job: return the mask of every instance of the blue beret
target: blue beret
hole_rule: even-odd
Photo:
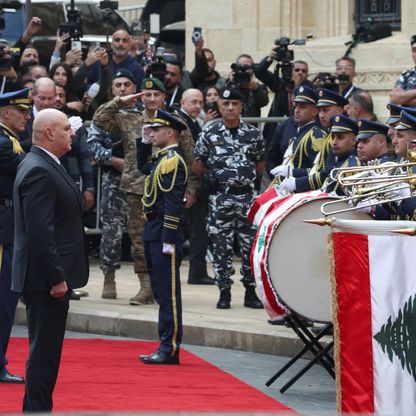
[[[331,117],[330,121],[331,127],[330,131],[333,133],[352,133],[357,134],[358,130],[358,126],[356,122],[347,116],[343,115],[337,115],[332,117]]]
[[[380,134],[386,136],[387,138],[387,135],[389,128],[387,125],[380,123],[364,119],[362,119],[358,121],[359,132],[358,130],[357,140],[363,139],[367,139],[371,137],[376,134]]]
[[[325,88],[323,88],[318,91],[318,100],[317,105],[318,107],[339,106],[343,107],[348,104],[348,99],[345,98],[341,95],[335,92]]]
[[[303,103],[314,104],[316,105],[318,98],[317,93],[315,89],[307,86],[299,86],[295,88],[294,93],[294,102]]]
[[[416,130],[416,116],[409,113],[409,112],[402,110],[399,123],[395,128],[397,130]]]
[[[243,99],[242,95],[241,94],[237,89],[233,88],[226,87],[220,90],[220,97],[221,99],[230,100],[238,100],[242,101]]]
[[[135,85],[137,85],[137,81],[136,79],[131,72],[125,69],[118,69],[113,76],[113,80],[117,79],[118,78],[127,78],[132,81]]]
[[[0,95],[0,107],[7,106],[16,106],[24,110],[27,110],[31,108],[31,99],[29,98],[30,88],[26,88],[21,90],[8,92]]]
[[[165,111],[161,110],[157,110],[154,118],[152,123],[147,126],[151,128],[164,127],[169,127],[174,129],[180,132],[186,129],[187,127],[183,122],[176,117],[169,113]]]
[[[166,89],[162,81],[157,78],[153,77],[154,78],[146,78],[142,80],[141,86],[141,90],[157,90],[161,92],[166,93]]]

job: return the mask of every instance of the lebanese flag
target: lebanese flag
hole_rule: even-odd
[[[333,313],[336,369],[337,373],[337,399],[338,411],[348,413],[374,413],[378,415],[416,415],[416,284],[415,267],[416,237],[394,234],[389,230],[410,227],[415,227],[416,223],[399,221],[358,221],[332,220],[332,230],[329,253],[334,297]]]

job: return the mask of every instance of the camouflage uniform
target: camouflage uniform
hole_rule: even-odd
[[[120,137],[98,128],[93,122],[89,130],[87,142],[89,146],[91,157],[102,169],[101,196],[101,226],[102,232],[100,248],[100,269],[106,274],[120,268],[122,236],[126,226],[127,205],[126,200],[126,193],[120,189],[121,173],[115,170],[111,165],[112,155],[123,158],[123,151]]]
[[[208,170],[206,175],[210,190],[208,221],[208,233],[212,242],[213,258],[213,264],[216,282],[220,289],[230,288],[233,282],[230,277],[235,273],[232,265],[234,232],[237,232],[242,261],[241,280],[245,286],[255,286],[254,279],[249,260],[255,231],[247,220],[247,213],[253,201],[255,195],[254,184],[256,177],[256,164],[264,158],[264,146],[258,129],[245,123],[241,122],[234,136],[221,120],[203,130],[196,145],[194,156],[196,160],[200,160],[206,164]]]
[[[132,255],[134,262],[134,270],[139,276],[142,289],[145,287],[150,289],[150,283],[143,242],[141,237],[144,225],[143,207],[141,201],[144,191],[145,176],[137,168],[137,152],[136,141],[141,135],[143,125],[152,121],[151,117],[145,112],[140,111],[137,107],[125,108],[122,102],[118,100],[111,100],[99,107],[94,116],[94,124],[107,131],[121,137],[124,153],[124,165],[119,188],[127,194],[127,226],[132,245]],[[180,143],[189,169],[192,165],[193,147],[192,140],[181,135]],[[148,303],[149,296],[140,296],[140,291],[137,296],[129,300],[133,304]],[[192,179],[187,191],[194,194],[199,183],[195,175],[191,175]]]
[[[413,68],[403,71],[398,80],[396,81],[395,86],[407,91],[408,90],[416,89],[416,67],[413,67]]]

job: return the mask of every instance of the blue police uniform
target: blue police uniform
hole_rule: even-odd
[[[330,131],[324,138],[320,151],[314,162],[314,165],[308,176],[300,176],[298,172],[295,171],[293,176],[296,178],[296,192],[304,192],[321,188],[330,171],[335,166],[335,158],[331,151],[330,144],[332,135]],[[331,90],[323,88],[318,91],[318,96],[317,107],[330,107],[334,106],[343,107],[348,104],[348,100],[339,94]]]
[[[10,375],[6,369],[8,362],[6,356],[7,349],[18,300],[18,294],[11,291],[11,270],[14,234],[14,224],[12,200],[13,196],[13,187],[18,167],[25,155],[24,151],[20,145],[17,133],[0,122],[0,382],[22,382],[23,379]],[[6,94],[0,95],[0,107],[12,105],[24,111],[30,111],[30,101],[28,98],[29,89],[14,91]]]
[[[179,364],[179,349],[182,338],[182,309],[179,267],[182,259],[183,233],[180,219],[182,214],[186,184],[188,174],[186,165],[181,155],[177,144],[168,146],[159,151],[150,161],[152,145],[139,142],[137,148],[138,168],[147,175],[143,199],[144,214],[146,219],[142,236],[154,296],[159,306],[159,321],[158,328],[160,343],[158,350],[152,355],[139,357],[144,362],[150,364]],[[186,128],[181,122],[168,113],[158,110],[153,122],[149,127],[170,127],[180,131]],[[163,252],[163,244],[171,244],[175,251],[170,255]]]

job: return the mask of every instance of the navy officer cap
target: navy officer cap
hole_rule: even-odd
[[[380,123],[364,119],[362,119],[358,121],[359,131],[358,130],[357,140],[363,139],[367,139],[371,137],[376,134],[380,134],[386,136],[387,138],[387,135],[389,128],[387,125]]]
[[[356,122],[349,117],[344,115],[336,115],[332,117],[331,117],[330,121],[331,127],[330,131],[333,133],[352,133],[357,134],[358,130],[358,126]]]
[[[131,72],[125,69],[118,69],[113,76],[113,80],[117,79],[118,78],[127,78],[131,81],[136,85],[137,85],[137,81],[136,79]]]
[[[411,115],[416,116],[416,108],[414,107],[406,107],[391,103],[387,103],[387,107],[390,111],[390,115],[386,123],[387,124],[391,125],[396,123],[400,121],[400,116],[402,111],[406,111],[407,113]]]
[[[176,117],[169,113],[163,110],[157,110],[154,118],[152,123],[146,126],[152,128],[165,127],[169,127],[174,129],[180,132],[186,129],[187,127],[183,122]]]
[[[341,95],[335,92],[325,88],[323,88],[318,91],[318,99],[317,106],[320,107],[339,106],[343,107],[349,103],[348,100]]]
[[[302,85],[303,86],[298,86],[294,91],[294,102],[299,103],[304,103],[317,105],[316,104],[318,100],[318,96],[317,93],[315,89],[311,87]]]
[[[395,128],[397,130],[416,130],[416,116],[411,114],[408,112],[404,110],[402,110],[399,123]]]
[[[8,92],[0,95],[0,107],[9,106],[15,106],[21,109],[25,110],[29,110],[31,107],[31,99],[29,98],[30,88],[26,88],[20,90]]]
[[[241,94],[237,89],[233,88],[225,87],[220,92],[220,98],[226,100],[238,100],[242,101],[243,99],[242,95]]]

